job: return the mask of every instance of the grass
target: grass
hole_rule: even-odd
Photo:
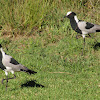
[[[16,73],[17,78],[13,80],[9,80],[8,89],[7,93],[6,91],[5,93],[5,85],[0,84],[1,92],[1,100],[12,99],[19,99],[21,100],[26,99],[30,99],[34,98],[36,100],[53,100],[51,99],[58,100],[80,100],[78,99],[87,100],[95,100],[93,99],[99,100],[100,86],[99,80],[100,81],[99,75],[100,77],[99,70],[99,61],[100,57],[99,54],[100,50],[96,51],[94,51],[93,47],[92,49],[88,43],[94,43],[93,39],[87,39],[87,49],[84,56],[81,56],[81,49],[82,39],[80,39],[76,40],[75,38],[67,37],[67,36],[62,39],[56,43],[52,43],[45,45],[44,45],[43,38],[37,37],[35,40],[34,37],[28,37],[24,36],[23,38],[21,37],[13,38],[9,44],[6,40],[8,45],[3,46],[6,53],[10,54],[11,55],[21,63],[33,70],[38,72],[37,74],[33,75],[30,76],[23,72],[22,73],[20,72]],[[4,72],[0,71],[1,74],[0,79],[1,79],[5,77]],[[5,47],[7,47],[9,51],[7,51]],[[8,77],[12,77],[11,73]],[[1,42],[4,43],[4,42],[1,38]],[[70,41],[68,40],[73,39]]]
[[[3,9],[0,9],[0,24],[2,25],[2,29],[0,31],[1,36],[0,38],[0,42],[3,46],[5,52],[15,58],[20,63],[37,72],[37,74],[33,75],[29,75],[23,72],[16,72],[16,79],[9,80],[8,85],[8,89],[6,92],[5,83],[0,85],[0,100],[8,100],[12,99],[17,100],[33,100],[31,99],[38,100],[100,100],[100,73],[99,69],[100,61],[100,48],[95,49],[94,47],[96,44],[92,38],[86,38],[86,43],[85,52],[84,56],[81,56],[82,49],[83,45],[83,38],[75,39],[76,33],[71,29],[70,24],[68,19],[63,19],[63,16],[70,10],[74,11],[78,14],[78,18],[80,19],[99,24],[100,16],[99,7],[98,5],[99,1],[94,2],[90,0],[89,1],[85,0],[81,1],[77,0],[73,2],[72,0],[62,0],[57,1],[49,0],[50,1],[42,0],[38,0],[34,3],[32,0],[18,1],[16,0],[13,2],[1,0],[0,7]],[[91,34],[91,35],[99,41],[100,33]],[[0,70],[0,80],[5,77],[4,71]],[[12,74],[9,73],[9,77],[12,77]],[[40,7],[37,9],[38,5]],[[42,3],[42,5],[39,4]]]

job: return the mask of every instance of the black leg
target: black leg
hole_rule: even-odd
[[[13,75],[15,76],[11,78],[7,78],[10,79],[15,79],[16,77],[14,73]]]
[[[88,34],[89,37],[92,37],[90,36],[92,35]]]
[[[2,79],[1,83],[3,84],[3,81],[9,79],[15,79],[16,78],[15,74],[14,77],[10,78],[7,77],[7,79]]]
[[[6,80],[6,90],[7,92],[8,80],[8,79],[15,79],[16,78],[15,74],[14,77],[10,78],[7,77],[9,76],[6,76],[6,79],[2,79],[1,83],[2,82],[3,85],[3,81]]]
[[[7,79],[2,79],[1,83],[3,84],[3,81]]]
[[[83,56],[85,45],[85,37],[84,40],[83,47],[82,54]]]
[[[8,80],[8,76],[6,76],[7,80],[6,78],[6,90],[7,92]]]
[[[2,79],[1,83],[3,84],[3,81],[6,79]]]

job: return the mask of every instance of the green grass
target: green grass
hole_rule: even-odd
[[[100,63],[100,48],[98,47],[96,51],[93,47],[96,44],[93,38],[86,38],[86,44],[85,51],[83,56],[81,56],[83,45],[83,39],[82,37],[78,39],[75,38],[76,34],[71,28],[70,24],[68,19],[63,18],[69,10],[75,11],[79,19],[85,20],[94,23],[99,24],[100,20],[100,13],[99,11],[100,7],[98,6],[100,2],[99,1],[85,0],[77,0],[73,2],[73,0],[56,0],[58,1],[52,0],[39,0],[32,2],[35,0],[22,0],[18,2],[17,0],[13,1],[5,0],[1,0],[0,5],[0,25],[3,27],[0,31],[0,42],[3,46],[5,52],[15,58],[19,62],[25,66],[37,72],[37,74],[33,75],[29,75],[23,72],[16,72],[16,79],[9,80],[8,85],[8,89],[6,92],[5,83],[4,81],[4,85],[0,84],[0,100],[28,100],[100,100],[100,73],[99,69]],[[90,34],[100,42],[100,33]],[[0,69],[0,81],[5,77],[5,73]],[[12,74],[9,73],[9,77],[12,77]]]
[[[11,55],[22,64],[35,71],[37,71],[37,74],[33,75],[29,75],[23,72],[17,72],[16,74],[17,78],[12,80],[9,80],[7,93],[4,85],[0,85],[1,91],[0,89],[1,95],[1,100],[11,99],[15,99],[15,100],[19,99],[21,100],[26,99],[30,99],[34,98],[36,100],[81,100],[98,100],[100,99],[99,95],[100,91],[100,80],[99,67],[100,61],[99,63],[100,58],[99,54],[100,50],[94,51],[94,49],[90,47],[94,42],[92,38],[88,39],[87,37],[87,43],[86,47],[85,54],[84,56],[81,56],[82,46],[82,39],[75,40],[77,39],[66,36],[62,39],[58,41],[55,43],[49,43],[45,46],[45,42],[40,42],[44,39],[39,36],[37,36],[35,40],[34,37],[29,37],[31,38],[24,36],[26,37],[21,38],[23,37],[14,38],[10,41],[12,42],[7,41],[6,42],[7,38],[5,40],[1,39],[1,43],[4,43],[3,49],[4,47],[5,52]],[[0,79],[4,78],[5,76],[3,71],[1,69],[0,73],[1,73]],[[7,51],[5,47],[7,47],[9,51]],[[8,77],[12,77],[11,73]],[[23,84],[27,84],[26,85],[22,87]],[[29,82],[31,83],[27,85],[28,81]],[[40,86],[43,85],[44,87]]]

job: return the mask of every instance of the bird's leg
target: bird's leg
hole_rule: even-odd
[[[1,83],[3,84],[4,79],[2,79]]]
[[[92,35],[88,34],[89,37],[92,37],[90,36]]]
[[[6,82],[6,90],[7,92],[8,80],[8,76],[5,77],[7,77]]]
[[[7,79],[15,79],[16,77],[15,73],[14,75],[13,73],[14,77],[10,78]]]
[[[14,73],[14,77],[10,78],[7,77],[7,79],[2,79],[1,83],[3,84],[3,81],[9,79],[15,79],[16,77]]]
[[[84,40],[83,47],[82,54],[83,56],[85,45],[85,38],[83,38]]]
[[[3,84],[3,81],[7,79],[2,79],[1,83]]]

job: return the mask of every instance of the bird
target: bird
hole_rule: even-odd
[[[3,85],[3,81],[6,80],[6,89],[7,91],[8,81],[10,79],[15,79],[16,77],[17,76],[13,73],[22,71],[27,73],[31,75],[32,74],[38,73],[36,72],[31,70],[21,64],[15,60],[12,56],[8,55],[4,52],[1,44],[0,45],[0,53],[3,55],[1,56],[2,58],[1,57],[2,61],[1,61],[3,65],[2,68],[0,65],[0,67],[5,73],[6,77],[4,80],[3,78],[1,82]],[[11,72],[14,76],[12,78],[8,78],[8,72]]]
[[[84,43],[83,47],[82,56],[83,54],[83,53],[85,45],[85,39],[86,35],[89,35],[91,38],[90,33],[100,32],[100,25],[94,24],[89,22],[81,21],[83,20],[78,20],[78,19],[75,12],[70,11],[68,12],[67,12],[66,16],[63,17],[67,18],[65,17],[69,18],[72,29],[76,32],[81,34],[80,35],[83,37],[84,42],[83,45]],[[77,33],[76,37],[76,39],[78,35]]]

